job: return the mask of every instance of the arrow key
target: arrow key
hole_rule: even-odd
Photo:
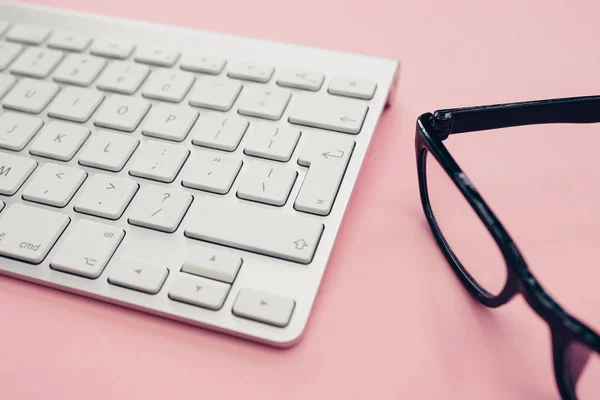
[[[271,294],[266,292],[246,288],[240,290],[232,310],[234,315],[244,318],[280,327],[284,327],[288,325],[295,307],[295,301],[290,298]]]
[[[180,273],[177,277],[169,292],[169,298],[178,301],[213,310],[217,310],[221,309],[229,292],[231,285],[213,280],[187,274],[188,273]]]
[[[155,294],[159,292],[168,275],[168,269],[163,266],[151,263],[137,259],[128,257],[122,257],[113,266],[109,273],[108,282],[111,284],[150,294]]]

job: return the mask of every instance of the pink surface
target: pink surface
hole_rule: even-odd
[[[202,29],[398,58],[403,64],[397,104],[384,115],[359,180],[303,341],[291,350],[280,351],[0,276],[0,397],[4,399],[210,398],[263,399],[348,398],[401,399],[558,399],[553,378],[547,328],[519,297],[497,311],[484,310],[468,297],[441,256],[426,225],[419,202],[413,150],[414,120],[422,112],[444,107],[600,93],[597,13],[600,7],[596,1],[433,1],[384,0],[364,2],[306,0],[302,1],[117,1],[37,0],[44,4]],[[596,153],[600,140],[597,127],[530,128],[466,135],[451,139],[447,144],[510,230],[538,277],[561,302],[600,329],[596,240],[597,236],[600,165]],[[586,274],[584,279],[566,279],[569,271]]]

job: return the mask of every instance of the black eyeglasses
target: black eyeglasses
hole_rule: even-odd
[[[495,308],[505,304],[518,293],[522,294],[528,304],[550,326],[555,378],[562,399],[576,400],[580,378],[590,359],[598,359],[600,355],[600,335],[568,313],[548,295],[532,274],[517,247],[498,219],[442,143],[450,135],[461,133],[536,124],[561,123],[600,123],[600,96],[591,96],[442,110],[421,115],[417,120],[415,145],[421,201],[425,215],[435,238],[446,259],[463,285],[474,298],[486,307]],[[442,226],[430,199],[437,183],[428,178],[428,167],[431,174],[433,168],[437,168],[452,182],[450,186],[467,206],[481,228],[479,235],[488,238],[494,253],[486,262],[486,274],[476,274],[475,264],[468,257],[468,251],[459,254],[461,226]],[[443,202],[448,193],[439,192]],[[600,381],[600,374],[596,374],[595,381]]]

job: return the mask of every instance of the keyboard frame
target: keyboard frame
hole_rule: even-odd
[[[111,262],[98,279],[93,280],[50,269],[49,264],[57,245],[40,265],[32,265],[4,258],[0,262],[0,274],[31,282],[241,337],[277,347],[288,347],[298,342],[304,331],[324,272],[355,183],[382,111],[393,100],[401,64],[395,60],[207,32],[36,6],[0,2],[1,20],[44,26],[53,30],[73,30],[95,38],[108,37],[132,41],[138,45],[165,45],[182,53],[194,51],[227,59],[228,63],[245,61],[275,66],[275,75],[267,85],[275,87],[278,70],[290,68],[322,72],[326,78],[318,94],[332,96],[326,92],[330,79],[337,74],[373,80],[378,85],[360,134],[331,133],[350,136],[356,144],[331,213],[324,217],[294,211],[293,204],[307,170],[297,165],[298,154],[307,136],[320,134],[323,130],[296,126],[303,132],[300,141],[288,165],[293,166],[299,171],[298,180],[285,206],[280,208],[253,203],[258,206],[323,222],[325,229],[313,260],[308,266],[203,242],[184,237],[185,218],[176,232],[169,234],[132,226],[127,221],[129,208],[117,222],[73,212],[73,200],[62,209],[21,200],[21,195],[29,180],[12,196],[0,196],[7,205],[22,203],[67,214],[72,219],[62,239],[81,217],[122,228],[127,233],[113,258],[128,255],[168,266],[170,273],[159,294],[150,295],[107,284]],[[231,252],[242,257],[244,262],[222,309],[217,312],[173,301],[167,297],[168,289],[180,269],[190,244]],[[239,289],[247,287],[293,298],[296,306],[289,325],[284,329],[236,317],[231,310]],[[86,171],[89,177],[96,172],[126,177],[144,185],[150,184],[181,189],[198,196],[215,196],[227,201],[249,203],[234,196],[240,183],[239,176],[227,196],[215,195],[181,187],[181,172],[173,184],[164,184],[128,175],[129,161],[121,172],[112,173],[78,165],[79,151],[71,161],[65,163],[30,155],[28,151],[35,137],[22,152],[0,151],[34,158],[39,167],[46,162],[75,166]],[[244,165],[240,174],[244,173],[249,161],[258,159],[244,154],[245,136],[233,156],[243,159]],[[97,128],[92,124],[97,111],[85,125],[94,132]],[[139,137],[142,145],[146,138],[140,134],[143,123],[133,134]],[[288,110],[276,124],[287,124]],[[46,109],[39,116],[46,124],[49,120]],[[189,136],[182,144],[194,149]],[[305,91],[290,89],[294,96]],[[242,81],[243,85],[265,85]],[[252,124],[257,118],[246,117]],[[187,104],[188,94],[180,105]],[[149,100],[153,106],[161,101]],[[180,69],[178,61],[173,69]],[[175,239],[163,240],[168,236]],[[140,90],[133,96],[140,96]]]

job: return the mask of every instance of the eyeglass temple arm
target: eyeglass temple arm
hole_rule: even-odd
[[[462,108],[441,110],[435,111],[430,122],[435,136],[443,140],[451,134],[527,125],[553,123],[591,123],[600,122],[600,96],[588,96],[534,101]]]

